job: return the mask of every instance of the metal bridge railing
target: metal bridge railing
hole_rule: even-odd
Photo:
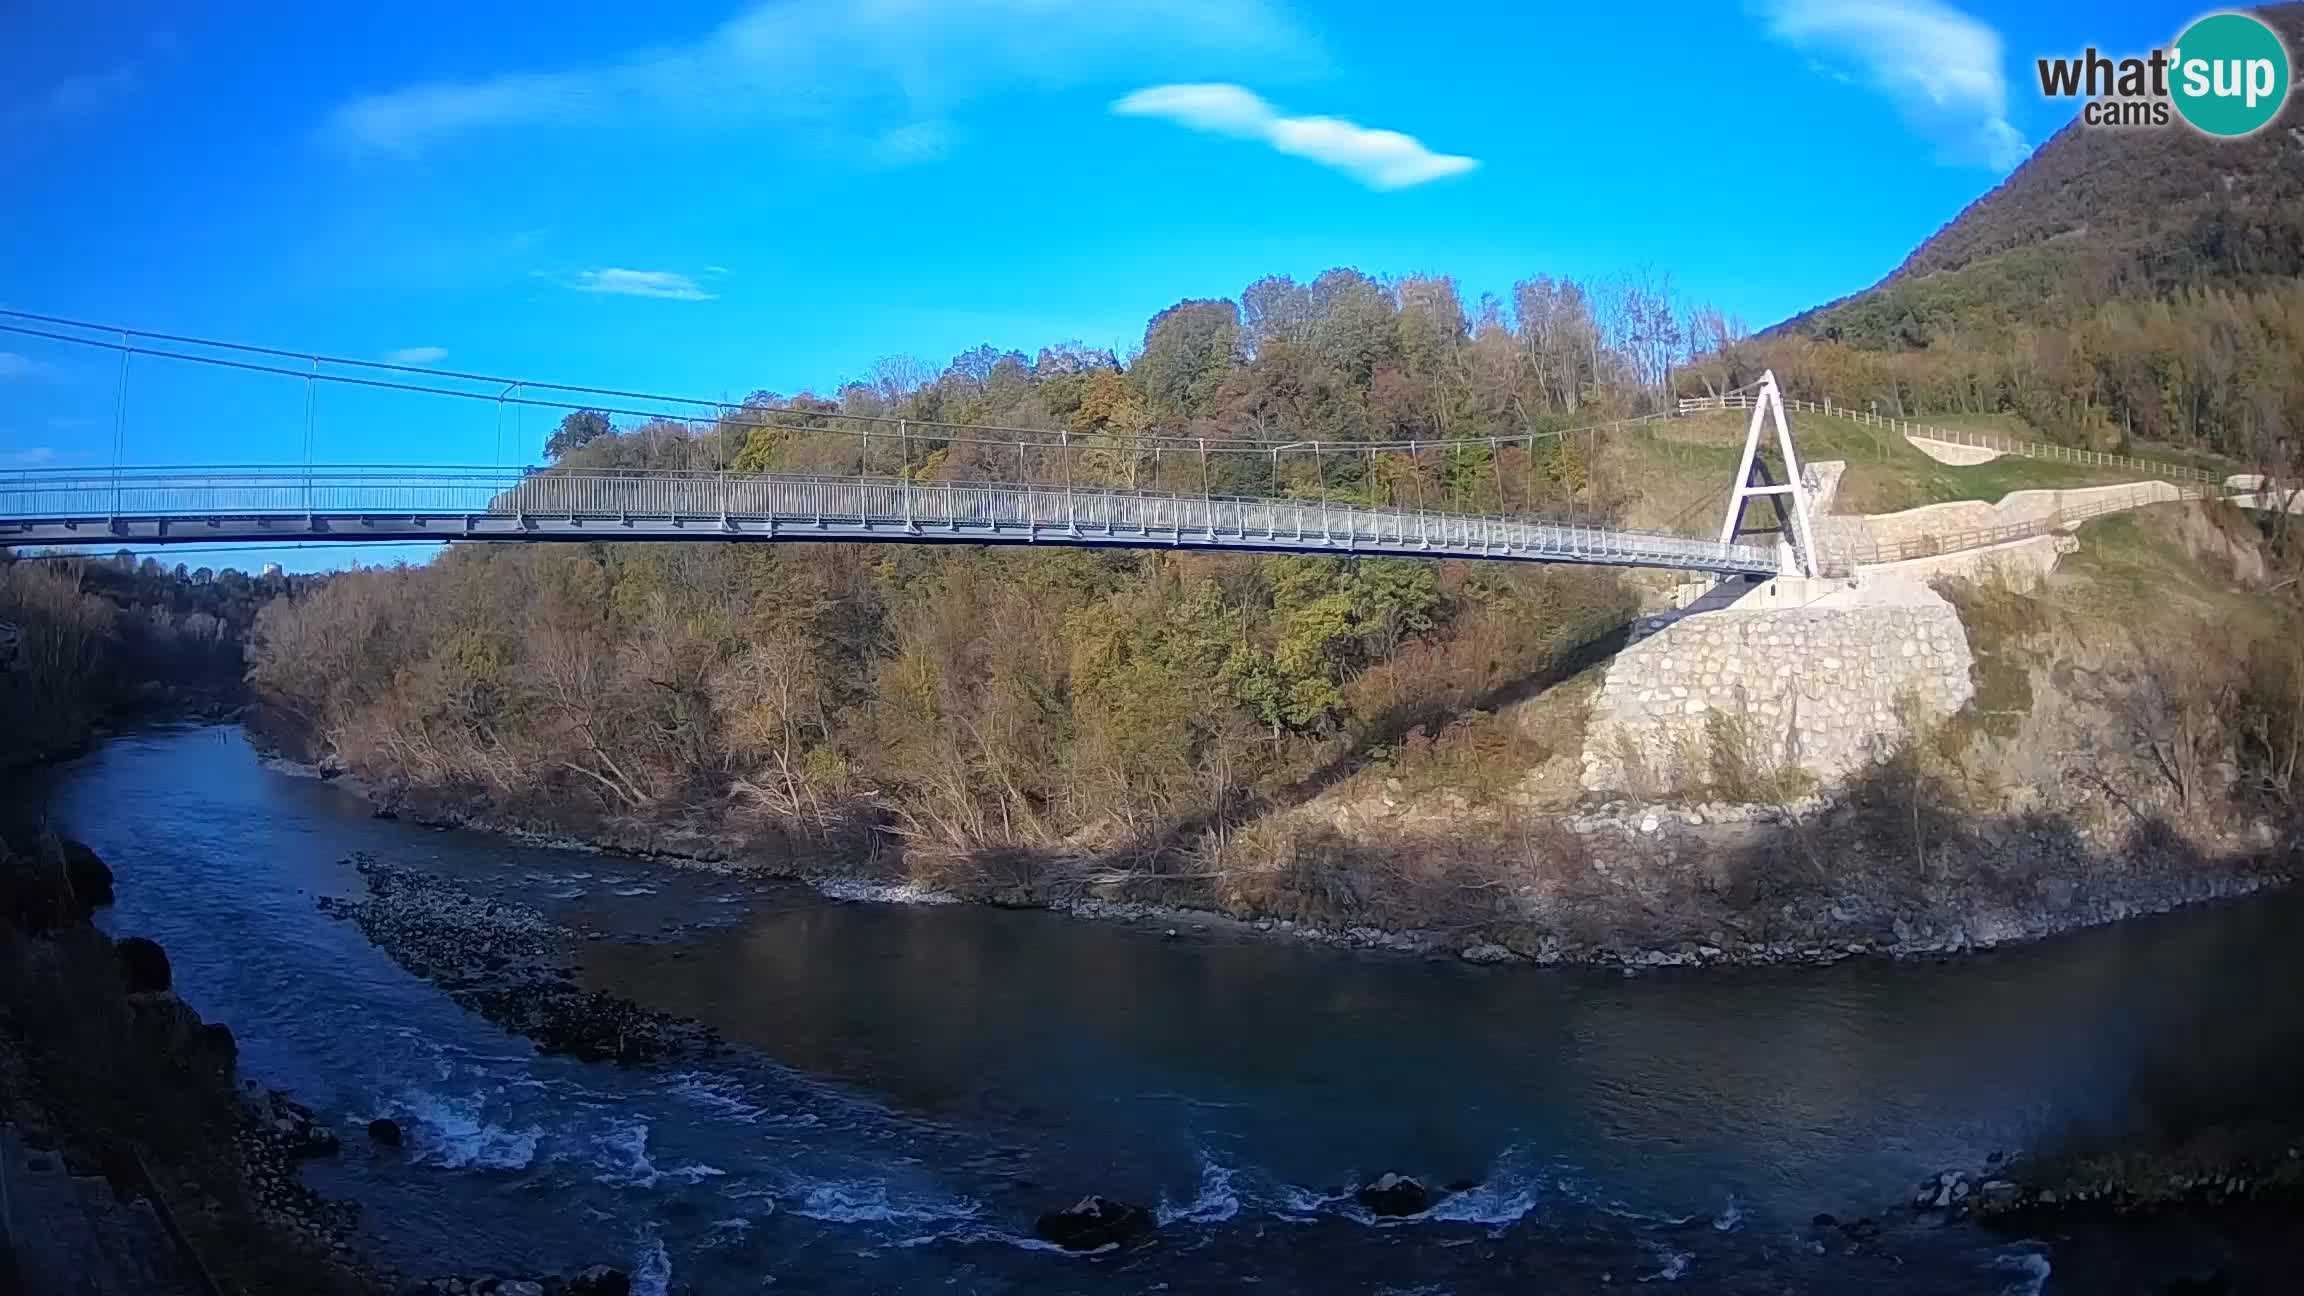
[[[2177,494],[2141,487],[2115,493],[2093,493],[2084,503],[2062,506],[2042,517],[1995,527],[1966,529],[1883,541],[1865,540],[1824,544],[1821,575],[1848,576],[1858,567],[1878,565],[1990,547],[2054,533],[2094,518],[2165,502],[2219,498],[2216,491],[2202,486],[2170,486]]]
[[[1922,439],[1994,450],[1998,453],[2055,462],[2134,469],[2168,481],[2217,482],[2217,474],[2189,466],[2058,445],[2005,438],[1981,432],[1924,424],[1843,406],[1786,397],[1787,410],[1820,414],[1846,419],[1862,425],[1894,431],[1910,439]],[[1676,409],[1683,414],[1752,408],[1757,397],[1734,393],[1726,396],[1680,398]]]
[[[682,523],[708,520],[884,532],[935,532],[1060,543],[1075,536],[1102,543],[1124,540],[1176,545],[1236,543],[1324,552],[1366,546],[1473,556],[1540,558],[1759,574],[1774,573],[1778,556],[1768,548],[1574,522],[1390,508],[1316,499],[1201,496],[994,483],[720,473],[509,471],[487,469],[335,466],[122,469],[117,471],[27,470],[0,477],[0,522],[112,522],[129,519],[452,517]]]

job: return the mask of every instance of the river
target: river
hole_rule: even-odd
[[[633,1269],[642,1291],[1191,1291],[1251,1283],[1270,1293],[1580,1290],[1646,1282],[1684,1291],[2029,1292],[2061,1260],[2051,1243],[1928,1224],[1891,1210],[1923,1176],[2069,1135],[2137,1131],[2163,1116],[2168,1098],[2245,1081],[2250,1057],[2296,1047],[2295,1013],[2269,1013],[2233,986],[2299,984],[2304,908],[2292,895],[2214,906],[1942,964],[1855,960],[1827,968],[1696,970],[1638,976],[1359,955],[1185,923],[1179,935],[1035,912],[837,901],[810,889],[378,820],[347,791],[267,767],[233,727],[122,736],[52,775],[51,812],[116,867],[120,896],[105,925],[163,943],[184,997],[239,1036],[243,1075],[286,1090],[350,1133],[342,1157],[307,1165],[307,1183],[363,1205],[363,1233],[379,1256],[416,1273],[565,1271],[603,1261]],[[352,853],[442,874],[583,931],[581,973],[592,986],[716,1026],[737,1049],[712,1064],[633,1069],[538,1055],[314,908],[315,896],[360,894]],[[1031,1217],[1093,1191],[1155,1207],[1164,1224],[1150,1246],[1081,1258],[1030,1241]],[[1418,1220],[1379,1221],[1351,1202],[1349,1186],[1387,1170],[1472,1184]],[[1866,1246],[1809,1223],[1816,1212],[1878,1216],[1888,1233]],[[356,1130],[377,1115],[408,1126],[404,1151],[374,1150]]]

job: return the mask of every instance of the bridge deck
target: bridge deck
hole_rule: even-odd
[[[816,540],[1203,548],[1326,553],[1344,552],[1669,568],[1727,574],[1774,575],[1780,565],[1772,549],[1591,525],[1300,500],[1178,495],[1036,485],[698,473],[524,473],[487,469],[360,467],[287,468],[143,468],[93,472],[45,470],[0,475],[0,544],[47,545],[247,541]]]

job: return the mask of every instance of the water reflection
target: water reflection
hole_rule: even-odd
[[[837,904],[779,891],[741,929],[682,948],[599,945],[587,962],[599,981],[656,1006],[697,1015],[794,1066],[882,1091],[902,1105],[958,1120],[1028,1120],[1086,1145],[1110,1142],[1116,1125],[1137,1139],[1185,1148],[1210,1139],[1305,1183],[1335,1182],[1353,1170],[1403,1166],[1440,1177],[1474,1177],[1506,1147],[1536,1148],[1636,1197],[1675,1202],[1725,1190],[1787,1216],[1895,1197],[1918,1175],[2070,1131],[2138,1129],[2159,1118],[2140,1090],[2201,1077],[2230,1090],[2236,1057],[2296,1040],[2295,1013],[2237,1000],[2232,985],[2304,971],[2304,957],[2277,933],[2300,917],[2292,897],[2189,913],[1947,964],[1853,961],[1833,968],[1682,972],[1638,977],[1357,957],[1214,932],[1179,941],[1042,914]]]

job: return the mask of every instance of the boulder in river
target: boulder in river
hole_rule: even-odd
[[[114,901],[114,878],[110,869],[93,850],[81,842],[67,838],[60,842],[64,876],[69,890],[80,907],[90,908],[111,905]]]
[[[1155,1222],[1143,1208],[1091,1194],[1070,1207],[1041,1214],[1033,1228],[1037,1236],[1070,1251],[1088,1251],[1126,1242],[1150,1230]]]
[[[129,937],[118,942],[116,950],[130,993],[166,992],[172,988],[172,973],[165,951],[154,941],[141,937]]]
[[[569,1280],[566,1289],[570,1296],[629,1296],[632,1282],[625,1272],[606,1265],[595,1265],[580,1271]]]
[[[228,1026],[222,1023],[206,1023],[197,1027],[192,1033],[188,1051],[189,1061],[227,1075],[233,1070],[237,1056],[236,1040]]]
[[[1359,1188],[1355,1194],[1359,1204],[1371,1212],[1381,1216],[1402,1217],[1420,1214],[1431,1206],[1431,1193],[1421,1182],[1411,1177],[1388,1172],[1376,1180]]]
[[[1946,1210],[1965,1200],[1971,1191],[1967,1175],[1960,1171],[1947,1171],[1921,1182],[1913,1200],[1914,1208],[1926,1210]]]
[[[366,1128],[371,1141],[378,1146],[396,1148],[402,1146],[404,1138],[401,1126],[394,1120],[380,1117],[369,1121]]]

